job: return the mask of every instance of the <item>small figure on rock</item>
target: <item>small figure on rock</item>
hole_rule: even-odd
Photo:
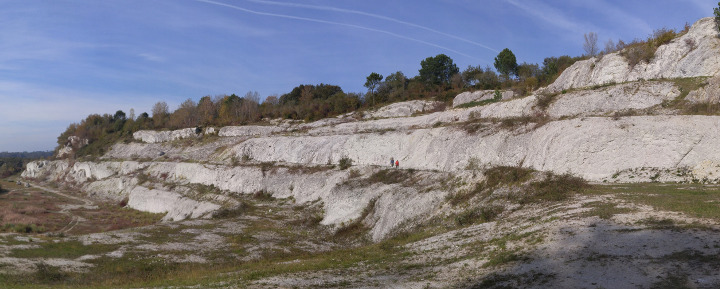
[[[396,168],[399,168],[399,160],[396,160],[395,165]]]
[[[391,157],[390,162],[391,167],[395,166],[394,165],[394,159],[395,158]]]

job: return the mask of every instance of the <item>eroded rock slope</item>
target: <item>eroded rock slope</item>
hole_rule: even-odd
[[[566,70],[555,83],[533,95],[508,99],[480,106],[439,110],[436,103],[415,101],[394,104],[362,116],[346,115],[310,123],[275,121],[265,126],[251,126],[197,129],[191,128],[169,132],[140,131],[135,133],[136,142],[115,144],[108,153],[94,160],[72,162],[67,160],[43,161],[29,164],[22,177],[58,181],[76,186],[89,195],[112,200],[128,199],[128,206],[151,212],[167,212],[166,220],[209,217],[220,208],[236,206],[231,195],[264,193],[281,198],[291,197],[301,203],[321,200],[325,206],[323,224],[339,227],[358,218],[372,228],[371,235],[376,240],[384,238],[400,225],[437,212],[449,190],[441,185],[452,181],[467,184],[482,178],[475,171],[492,166],[520,166],[559,173],[571,173],[593,181],[699,181],[717,183],[720,179],[720,116],[683,115],[668,105],[686,99],[694,102],[715,103],[720,63],[720,52],[712,18],[699,20],[688,33],[659,48],[653,61],[630,67],[620,54],[609,54],[600,59],[582,60]],[[401,170],[416,170],[406,178],[427,180],[413,182],[376,180],[372,177],[386,172],[390,158],[399,160]],[[689,79],[701,83],[687,94],[677,78]],[[352,160],[350,170],[335,167],[342,160]],[[469,94],[462,94],[456,102],[468,102]],[[692,49],[685,45],[688,38],[698,45]]]

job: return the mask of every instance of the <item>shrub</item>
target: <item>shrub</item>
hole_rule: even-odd
[[[627,61],[631,69],[641,62],[649,63],[654,57],[655,49],[650,42],[646,42],[635,40],[628,44],[626,48],[622,51],[620,53]]]
[[[664,45],[670,43],[677,35],[677,33],[672,29],[662,28],[654,31],[653,34],[649,40],[652,39],[653,44],[656,48],[662,45]]]
[[[507,166],[500,166],[489,169],[485,172],[486,179],[484,183],[489,188],[494,188],[501,184],[514,184],[526,181],[531,177],[533,170],[528,168]]]
[[[118,204],[119,207],[123,207],[127,206],[128,202],[129,202],[129,198],[127,197],[126,197],[122,199]]]
[[[138,183],[136,184],[141,185],[145,183],[145,182],[149,181],[150,178],[149,175],[148,175],[144,173],[140,173],[136,176]]]
[[[557,95],[557,93],[553,93],[555,94],[541,94],[537,95],[536,106],[542,110],[546,110],[555,99]]]
[[[412,178],[412,172],[410,171],[395,169],[385,169],[378,171],[371,175],[367,180],[368,183],[381,183],[388,184],[403,183],[407,181],[408,179]]]
[[[458,226],[463,226],[479,222],[481,223],[488,222],[495,220],[497,216],[503,212],[503,208],[498,206],[491,206],[489,207],[484,207],[473,209],[468,210],[462,213],[455,217],[455,221]]]
[[[44,262],[36,263],[36,270],[34,276],[36,280],[45,283],[58,283],[66,280],[70,277],[68,273],[62,272],[58,267],[50,266]]]
[[[539,181],[530,183],[530,187],[532,188],[524,197],[519,200],[521,204],[524,203],[536,202],[557,201],[561,201],[565,200],[573,193],[577,193],[581,192],[590,186],[587,181],[579,177],[576,177],[569,174],[558,175],[548,172],[546,172],[543,179]]]
[[[673,29],[662,28],[654,31],[646,41],[635,40],[626,46],[620,53],[628,62],[631,68],[631,69],[641,62],[650,63],[654,57],[658,47],[669,43],[678,35]]]
[[[219,219],[227,218],[231,218],[239,216],[246,212],[253,207],[247,203],[245,202],[240,202],[240,204],[234,207],[230,208],[223,208],[219,210],[215,213],[213,214],[213,218],[221,218]]]
[[[259,190],[253,194],[253,198],[257,200],[265,201],[269,201],[274,200],[274,198],[271,193],[268,192],[264,190]]]
[[[352,159],[348,158],[347,155],[339,160],[339,168],[342,170],[344,170],[352,166]]]

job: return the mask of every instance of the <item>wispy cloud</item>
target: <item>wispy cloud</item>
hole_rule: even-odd
[[[559,10],[539,2],[533,2],[532,4],[528,4],[529,2],[525,1],[509,0],[505,0],[506,2],[539,19],[547,23],[562,29],[568,31],[578,34],[580,34],[588,31],[588,29],[579,23],[573,21]]]
[[[479,58],[475,57],[447,47],[430,42],[414,38],[409,37],[388,31],[352,24],[330,21],[320,19],[282,14],[257,11],[229,4],[207,0],[196,0],[196,1],[225,7],[257,15],[281,18],[304,21],[326,24],[330,25],[341,26],[364,30],[381,33],[394,37],[415,42],[434,47],[473,59],[480,60]]]
[[[326,6],[305,4],[283,2],[259,0],[245,0],[251,2],[270,5],[311,9],[328,11],[352,14],[360,15],[397,23],[424,30],[451,38],[478,46],[494,52],[499,52],[498,50],[478,42],[474,41],[455,35],[447,33],[422,25],[382,15],[356,10],[340,8],[330,6]]]
[[[647,22],[628,12],[619,8],[615,5],[610,4],[602,0],[595,1],[578,1],[574,4],[584,6],[591,11],[600,13],[611,19],[621,23],[623,27],[628,27],[643,33],[649,33],[653,31],[653,28]]]
[[[139,53],[138,56],[148,61],[157,62],[161,62],[165,61],[165,58],[155,54],[149,53]]]

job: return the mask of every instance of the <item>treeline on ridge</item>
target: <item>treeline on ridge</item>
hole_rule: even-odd
[[[251,91],[241,97],[235,94],[201,97],[197,102],[189,98],[171,112],[166,102],[160,101],[153,106],[150,114],[144,112],[138,115],[131,108],[129,115],[119,110],[113,115],[92,114],[79,123],[73,123],[58,138],[58,149],[67,146],[73,146],[78,156],[101,154],[116,141],[131,140],[133,132],[146,129],[158,130],[197,127],[261,124],[267,120],[280,118],[285,119],[312,121],[365,109],[374,108],[396,102],[421,99],[449,102],[460,92],[476,90],[513,90],[516,96],[528,95],[537,88],[549,85],[566,69],[577,61],[618,51],[633,66],[640,62],[649,62],[654,56],[654,51],[661,45],[687,32],[690,27],[686,24],[684,29],[677,33],[673,30],[663,28],[650,35],[647,40],[635,40],[628,44],[620,40],[616,45],[611,39],[605,43],[605,50],[598,49],[596,33],[586,34],[584,47],[586,54],[578,57],[565,56],[544,58],[542,65],[524,62],[518,65],[515,55],[507,48],[501,51],[494,60],[494,70],[488,66],[469,66],[461,72],[451,58],[442,54],[422,60],[418,76],[408,77],[401,70],[385,76],[373,71],[366,79],[365,86],[369,90],[364,93],[344,92],[340,86],[328,84],[303,84],[280,96],[274,95],[267,96],[261,103],[259,93]],[[74,136],[78,140],[86,140],[88,144],[69,141]],[[685,43],[692,46],[696,43]]]

